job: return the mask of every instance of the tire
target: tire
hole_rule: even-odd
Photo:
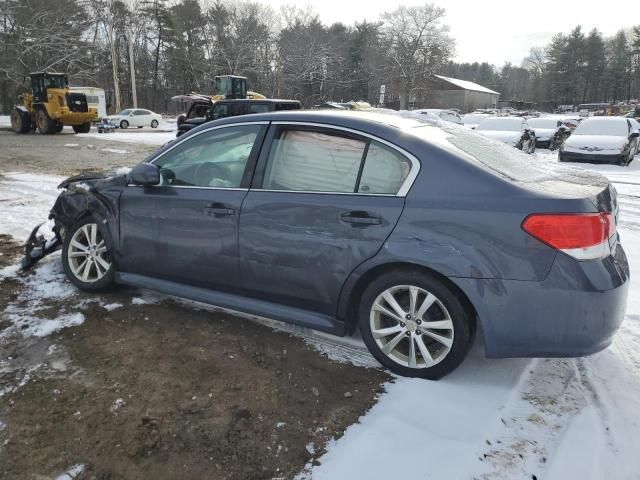
[[[380,277],[373,281],[365,290],[361,298],[358,311],[359,327],[365,343],[372,355],[384,366],[393,372],[402,376],[413,377],[436,380],[450,373],[460,365],[470,348],[475,317],[473,313],[450,287],[436,277],[427,273],[411,270],[399,270]],[[384,297],[393,296],[404,317],[403,321]],[[432,299],[435,298],[422,314],[419,309],[428,298]],[[411,312],[410,291],[416,292],[413,312]],[[438,322],[438,328],[427,328],[428,322]],[[413,363],[411,359],[411,344],[413,344]],[[384,329],[388,331],[384,336],[379,333]],[[392,345],[388,352],[384,350],[387,345]],[[382,313],[381,306],[387,313]],[[425,316],[430,319],[425,322]]]
[[[140,129],[144,127],[141,125],[140,126],[136,127]]]
[[[44,108],[39,108],[36,113],[36,123],[38,130],[41,134],[51,134],[56,133],[57,123],[56,121],[50,118],[48,114]]]
[[[62,262],[65,273],[70,282],[81,290],[91,292],[99,292],[111,290],[115,285],[115,269],[111,257],[111,252],[107,249],[103,233],[103,226],[99,224],[91,217],[86,217],[77,221],[66,233],[63,244],[62,253]],[[83,263],[88,261],[90,265]],[[78,248],[80,244],[83,248]]]
[[[153,119],[155,120],[152,120],[151,125],[150,123],[151,128],[157,128],[159,124],[157,120]]]
[[[121,129],[127,129],[129,126],[129,122],[125,120],[122,120],[119,125]]]
[[[64,125],[62,123],[58,122],[56,124],[56,133],[61,133],[63,131]]]
[[[31,127],[31,116],[29,112],[15,108],[12,111],[10,116],[12,129],[18,134],[23,134],[29,132]]]
[[[89,122],[80,125],[76,125],[72,126],[73,129],[76,134],[90,133],[91,123]]]

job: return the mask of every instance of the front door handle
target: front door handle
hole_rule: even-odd
[[[235,210],[228,205],[221,203],[212,203],[204,207],[204,213],[209,216],[219,217],[224,216],[230,216],[235,214]]]
[[[380,225],[382,220],[380,216],[375,215],[365,211],[351,211],[340,214],[341,221],[357,226]]]

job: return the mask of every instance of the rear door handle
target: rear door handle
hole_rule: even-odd
[[[351,211],[340,214],[340,218],[343,222],[355,225],[363,226],[372,225],[380,225],[382,220],[380,216],[374,215],[369,213],[365,211]]]
[[[230,216],[235,214],[235,210],[228,205],[221,203],[213,203],[204,207],[204,213],[209,216],[219,217],[224,216]]]

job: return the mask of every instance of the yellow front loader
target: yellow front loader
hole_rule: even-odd
[[[37,128],[40,133],[47,134],[60,133],[65,125],[72,126],[75,133],[86,133],[90,131],[91,123],[98,120],[97,108],[88,106],[85,93],[71,92],[69,88],[67,75],[59,73],[38,72],[28,75],[31,83],[31,91],[20,95],[21,104],[16,104],[11,113],[11,123],[13,130],[17,133],[27,133]]]

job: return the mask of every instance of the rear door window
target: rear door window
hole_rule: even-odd
[[[272,143],[262,185],[262,189],[316,192],[354,193],[362,161],[367,145],[366,140],[331,132],[302,129],[280,129]]]

